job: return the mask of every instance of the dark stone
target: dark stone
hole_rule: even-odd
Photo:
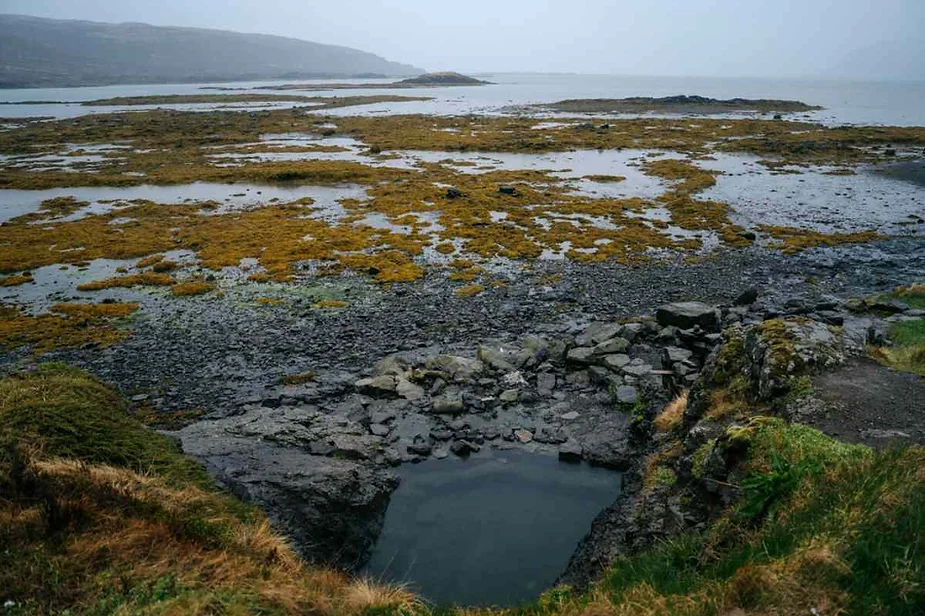
[[[432,452],[432,446],[428,439],[427,439],[419,435],[415,437],[415,438],[413,443],[406,448],[411,453],[422,456],[429,456]]]
[[[472,453],[477,453],[481,448],[480,446],[466,440],[458,440],[453,443],[450,448],[454,454],[460,457],[466,457]]]
[[[558,455],[559,460],[567,462],[580,462],[583,454],[583,448],[576,440],[570,440],[559,446]]]
[[[739,295],[733,302],[735,306],[746,306],[754,304],[757,300],[759,296],[759,290],[753,287],[746,290]]]
[[[380,533],[391,493],[400,483],[396,475],[357,462],[314,456],[296,448],[280,447],[249,438],[230,438],[195,429],[181,436],[184,451],[200,460],[217,482],[240,498],[259,507],[293,543],[297,551],[306,561],[331,565],[344,570],[355,570],[364,564]]]

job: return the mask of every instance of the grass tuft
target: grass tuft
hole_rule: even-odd
[[[680,426],[689,401],[689,391],[685,391],[672,400],[656,417],[653,422],[654,427],[660,432],[665,433],[671,432]]]
[[[80,285],[76,288],[80,291],[95,291],[113,288],[130,288],[140,286],[170,286],[175,283],[172,277],[163,273],[143,272],[143,273],[112,278]]]
[[[203,295],[212,292],[216,287],[214,283],[201,280],[193,280],[177,284],[171,287],[171,293],[176,297],[185,297]]]

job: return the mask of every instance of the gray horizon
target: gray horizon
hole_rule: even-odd
[[[0,0],[0,12],[51,18],[111,22],[140,22],[161,26],[181,26],[275,35],[355,48],[432,71],[451,70],[469,73],[527,72],[692,77],[814,78],[925,81],[925,39],[918,32],[925,21],[925,3],[918,0],[882,0],[876,4],[860,0],[754,0],[745,7],[732,0],[702,0],[696,4],[679,0],[651,0],[645,4],[620,1],[574,0],[565,7],[549,0],[494,2],[475,0],[451,7],[421,0],[353,0],[309,6],[297,0],[254,1],[244,0],[163,0],[157,5],[135,5],[117,0]]]

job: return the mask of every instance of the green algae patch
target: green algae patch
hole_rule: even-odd
[[[806,143],[836,138],[831,129],[814,124],[749,120],[619,120],[597,127],[566,119],[554,128],[538,128],[534,118],[401,116],[332,118],[289,109],[246,113],[186,113],[164,110],[85,117],[0,132],[0,152],[60,151],[62,143],[127,145],[90,172],[80,170],[36,172],[12,169],[0,170],[0,187],[173,185],[194,182],[242,182],[322,186],[357,185],[366,187],[367,198],[340,201],[345,213],[338,221],[311,219],[312,203],[265,203],[243,212],[223,212],[191,204],[163,205],[137,201],[111,212],[65,221],[60,218],[87,205],[66,197],[47,202],[37,213],[19,217],[0,227],[0,272],[11,274],[51,264],[88,262],[99,258],[143,260],[137,267],[168,274],[172,264],[157,255],[184,249],[193,251],[208,270],[239,266],[242,259],[258,259],[261,269],[255,281],[288,282],[299,276],[304,262],[314,262],[311,272],[326,275],[354,269],[384,284],[417,280],[424,274],[421,262],[426,250],[483,261],[501,257],[525,262],[551,254],[582,263],[610,261],[637,265],[654,257],[702,250],[714,238],[727,247],[744,247],[751,243],[743,229],[730,222],[730,205],[696,197],[716,182],[717,172],[698,167],[697,160],[760,135],[762,142],[788,141],[794,132]],[[285,133],[324,134],[355,137],[375,151],[416,149],[454,151],[546,152],[597,148],[640,148],[682,152],[689,158],[648,160],[641,171],[669,183],[666,193],[654,199],[599,199],[576,195],[571,182],[550,172],[533,170],[468,173],[456,163],[421,163],[409,170],[335,160],[256,162],[245,160],[232,168],[219,163],[221,154],[316,150],[318,146],[262,146],[261,136]],[[867,241],[880,237],[872,233],[830,235],[781,227],[767,227],[775,246],[789,253],[814,246]],[[877,143],[925,141],[925,130],[883,128],[876,131],[852,131],[851,159],[839,165],[878,159]],[[667,208],[671,220],[646,219],[646,210]],[[387,221],[388,229],[369,227],[369,215]],[[588,176],[593,181],[617,181],[615,176]],[[671,226],[692,233],[672,235]]]
[[[606,175],[595,175],[591,175],[583,176],[582,179],[593,182],[602,183],[620,183],[626,180],[626,176]]]
[[[660,159],[644,163],[642,167],[644,173],[651,176],[661,178],[672,182],[674,191],[681,194],[693,194],[714,186],[716,182],[715,178],[720,172],[705,170],[686,160],[670,159]]]
[[[8,276],[0,278],[0,287],[14,287],[33,282],[35,281],[31,273],[26,272],[25,274]]]
[[[404,150],[510,152],[551,152],[578,149],[616,149],[629,148],[672,151],[701,156],[712,151],[758,154],[771,162],[847,165],[890,160],[885,151],[898,146],[925,146],[925,127],[831,127],[805,122],[781,122],[752,119],[629,119],[613,120],[598,128],[576,120],[562,120],[556,128],[537,128],[534,118],[465,116],[437,117],[425,115],[329,117],[293,109],[243,113],[228,111],[196,113],[161,110],[92,116],[34,124],[0,133],[0,152],[8,154],[61,153],[62,144],[126,144],[135,149],[108,156],[93,172],[50,172],[38,174],[8,168],[0,172],[0,185],[17,188],[83,185],[128,185],[144,183],[147,179],[124,174],[145,172],[153,183],[169,183],[166,176],[212,178],[230,177],[214,169],[209,158],[221,146],[249,146],[260,140],[261,135],[298,132],[359,138],[378,152]],[[349,96],[325,104],[346,106]],[[359,97],[374,103],[377,97]],[[166,162],[168,170],[158,171]]]
[[[328,300],[321,300],[312,305],[314,307],[320,309],[342,309],[347,307],[348,303],[344,301],[340,300],[326,299]]]
[[[302,373],[290,374],[284,375],[281,379],[281,383],[286,386],[298,386],[310,383],[315,382],[317,378],[317,373],[311,370]]]
[[[467,298],[474,297],[480,295],[485,291],[485,287],[478,284],[461,287],[455,290],[456,296],[463,298]]]

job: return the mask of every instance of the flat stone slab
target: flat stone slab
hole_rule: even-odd
[[[656,315],[659,324],[663,326],[675,326],[681,329],[689,329],[698,326],[707,331],[719,331],[721,323],[719,314],[715,307],[699,302],[679,302],[662,306],[657,310]]]

